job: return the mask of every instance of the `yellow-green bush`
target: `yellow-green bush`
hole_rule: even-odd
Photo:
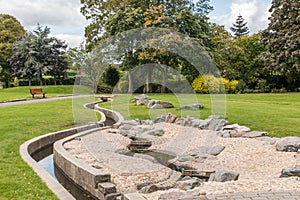
[[[225,88],[226,93],[235,93],[236,91],[236,87],[238,83],[236,80],[230,81],[224,78],[218,78],[213,75],[210,74],[206,75],[200,76],[193,81],[192,86],[195,92],[198,93],[206,94],[211,93],[223,93]]]

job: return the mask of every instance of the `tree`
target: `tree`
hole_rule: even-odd
[[[268,81],[278,88],[286,87],[287,90],[293,91],[300,86],[300,49],[299,45],[300,41],[300,28],[299,24],[300,20],[299,13],[300,1],[296,0],[273,0],[272,5],[269,11],[272,13],[270,19],[269,17],[270,22],[268,28],[262,33],[262,37],[261,42],[266,46],[267,50],[261,55],[261,59],[265,64],[264,72],[267,76]]]
[[[234,35],[237,37],[245,36],[249,34],[249,30],[247,26],[247,22],[244,22],[244,18],[240,15],[238,15],[238,16],[235,23],[232,25],[234,26],[229,29],[234,33]]]
[[[263,66],[259,59],[260,54],[264,51],[264,47],[260,41],[260,33],[255,34],[248,36],[234,37],[221,26],[215,24],[211,24],[212,36],[212,41],[214,60],[216,65],[219,69],[221,73],[222,77],[226,78],[230,80],[242,80],[242,82],[245,82],[248,88],[255,88],[256,85],[259,79],[263,77],[263,74],[261,73]]]
[[[120,78],[119,72],[118,71],[114,66],[110,65],[106,70],[104,73],[103,77],[104,83],[105,83],[113,88],[118,82]]]
[[[25,32],[24,28],[18,20],[14,17],[10,15],[4,14],[0,14],[0,65],[1,65],[3,69],[0,73],[0,81],[2,81],[5,83],[5,87],[9,87],[9,82],[12,78],[12,71],[11,66],[10,66],[8,61],[12,54],[12,47],[17,38],[25,34]]]
[[[164,4],[164,15],[171,19],[175,20],[175,15],[184,10],[188,10],[195,15],[201,17],[205,16],[213,9],[209,4],[209,0],[156,0],[152,1],[144,0],[115,0],[107,1],[81,0],[82,7],[81,8],[81,12],[86,18],[92,22],[88,25],[85,30],[85,35],[87,43],[87,50],[89,51],[99,43],[99,42],[107,37],[107,34],[111,35],[107,25],[112,24],[110,21],[114,21],[116,29],[111,29],[114,33],[118,33],[117,29],[122,31],[131,30],[127,28],[131,28],[143,27],[143,17],[144,19],[143,13],[148,9],[152,7],[157,7]],[[112,19],[120,19],[117,21]]]
[[[64,73],[68,65],[63,54],[64,54],[67,46],[64,42],[54,37],[49,37],[50,31],[49,27],[42,28],[39,24],[37,28],[33,33],[28,33],[24,36],[18,39],[15,43],[13,47],[13,54],[10,60],[10,63],[14,70],[16,76],[28,78],[30,84],[32,79],[39,80],[42,86],[42,80],[44,75],[50,75],[54,77],[55,81],[63,78]]]

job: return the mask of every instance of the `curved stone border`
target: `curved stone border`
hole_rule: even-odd
[[[40,136],[27,141],[20,146],[20,154],[22,158],[41,178],[46,184],[51,191],[55,193],[58,197],[60,199],[64,200],[75,199],[69,192],[42,167],[32,158],[32,155],[41,150],[46,148],[50,146],[56,141],[60,140],[71,135],[73,135],[79,132],[80,132],[91,129],[96,127],[96,125],[88,125],[77,128],[74,128],[56,132]]]
[[[63,145],[77,137],[81,137],[88,134],[92,133],[96,131],[101,131],[110,127],[104,127],[102,128],[97,128],[78,133],[60,140],[54,143],[53,150],[54,163],[61,171],[77,185],[83,188],[94,196],[101,199],[100,193],[98,189],[98,184],[104,182],[110,182],[111,177],[110,174],[102,173],[101,170],[95,168],[85,163],[79,161],[66,150]]]
[[[98,124],[103,124],[106,118],[105,113],[109,114],[116,122],[113,126],[119,126],[122,121],[123,121],[123,117],[118,113],[114,111],[106,109],[96,106],[96,110],[100,111],[101,117],[101,121],[96,124],[91,124],[84,126],[69,129],[47,134],[34,138],[23,143],[20,147],[19,151],[22,158],[41,178],[52,192],[57,195],[59,199],[65,200],[76,199],[56,180],[42,167],[32,158],[32,155],[54,144],[54,142],[75,134],[98,127]],[[90,105],[95,105],[101,102],[85,104],[86,108],[91,108]],[[101,110],[105,111],[101,113]]]

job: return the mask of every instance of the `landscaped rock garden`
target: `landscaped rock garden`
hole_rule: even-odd
[[[268,137],[266,132],[252,131],[248,127],[236,124],[231,124],[226,120],[216,116],[211,116],[203,120],[190,117],[184,118],[179,118],[171,114],[158,117],[154,120],[136,120],[124,121],[118,129],[110,129],[85,137],[81,140],[88,150],[97,159],[88,162],[112,175],[112,181],[116,186],[118,192],[125,193],[140,193],[144,199],[159,199],[163,200],[172,199],[205,199],[205,194],[260,191],[271,191],[294,190],[300,187],[299,151],[300,143],[299,137],[289,137],[280,139]],[[98,145],[99,150],[95,149]]]

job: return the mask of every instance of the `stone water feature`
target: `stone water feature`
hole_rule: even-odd
[[[97,128],[70,134],[72,136],[63,139],[56,143],[54,149],[54,159],[60,169],[70,180],[86,190],[91,194],[92,199],[124,199],[128,200],[149,199],[169,200],[174,199],[205,199],[206,192],[215,191],[216,186],[220,192],[223,186],[230,189],[235,179],[241,185],[245,184],[248,188],[253,187],[251,181],[246,182],[243,166],[235,168],[241,164],[231,165],[232,161],[227,162],[226,158],[233,149],[229,142],[237,140],[236,146],[243,142],[237,138],[244,138],[250,145],[243,147],[250,147],[259,144],[269,149],[275,145],[280,145],[279,139],[266,137],[266,132],[251,131],[249,128],[235,124],[231,125],[225,120],[214,115],[204,120],[189,118],[178,118],[171,114],[167,115],[159,117],[155,120],[149,120],[141,121],[137,120],[125,121],[110,128]],[[298,150],[297,138],[293,141],[288,140],[288,153],[278,152],[272,153],[285,156],[274,156],[273,160],[278,159],[279,166],[272,164],[272,170],[283,169],[281,179],[277,179],[273,185],[280,183],[282,187],[298,184],[294,182],[294,176],[299,176],[299,167],[288,168],[286,160],[292,160],[292,155],[289,151]],[[264,187],[268,186],[270,175],[256,166],[256,171],[252,175],[257,181],[256,173],[262,177],[266,175]],[[146,148],[139,149],[131,155],[126,154],[130,152],[130,145],[135,145],[134,141],[143,141]],[[158,153],[165,159],[164,164],[158,157]],[[253,144],[251,138],[259,138]],[[264,168],[268,171],[268,165],[264,164]],[[216,183],[224,181],[224,186]],[[29,148],[32,155],[34,148]],[[167,163],[171,163],[174,167],[170,167]],[[247,158],[251,161],[251,157]]]

